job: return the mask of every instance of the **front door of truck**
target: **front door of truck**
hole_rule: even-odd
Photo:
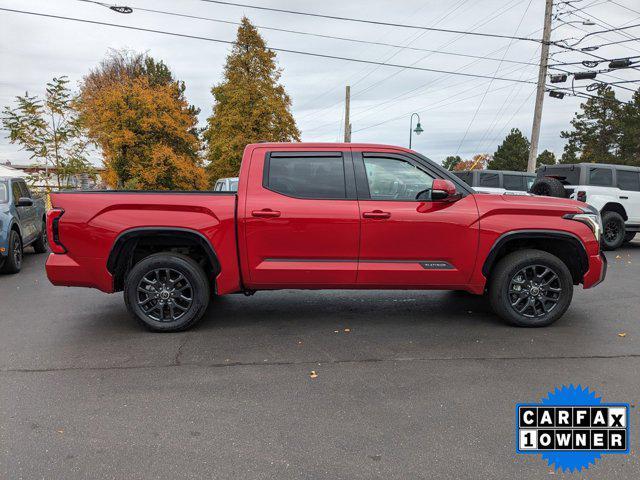
[[[437,287],[463,285],[468,283],[475,264],[479,231],[477,206],[472,195],[466,195],[454,202],[430,201],[430,190],[433,180],[442,174],[417,157],[408,154],[375,152],[354,152],[354,159],[361,215],[361,244],[357,283],[370,286]]]
[[[271,151],[259,148],[253,151],[245,196],[246,204],[240,207],[244,213],[241,226],[246,244],[246,269],[250,276],[244,282],[251,287],[285,288],[289,286],[297,288],[355,284],[356,280],[360,222],[351,152],[328,149]]]

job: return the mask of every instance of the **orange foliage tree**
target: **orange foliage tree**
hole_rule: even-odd
[[[90,137],[102,150],[106,170],[105,181],[112,187],[149,190],[197,190],[206,188],[206,179],[199,151],[201,146],[197,133],[197,109],[190,106],[184,97],[184,84],[174,80],[167,66],[146,56],[115,52],[95,71],[91,72],[83,81],[78,107]]]
[[[491,156],[487,154],[477,154],[470,160],[464,160],[459,162],[453,167],[453,171],[457,171],[478,170],[485,169],[488,163],[491,159]]]

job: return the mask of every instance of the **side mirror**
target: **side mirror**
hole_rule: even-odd
[[[25,197],[20,197],[17,202],[16,206],[21,207],[28,207],[33,206],[33,201],[31,198]]]
[[[448,202],[455,202],[461,198],[461,194],[456,193],[456,188],[454,183],[449,180],[443,179],[434,179],[431,192],[431,201]]]

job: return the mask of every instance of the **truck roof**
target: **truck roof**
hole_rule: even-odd
[[[579,162],[581,163],[569,164],[570,163],[565,164],[543,165],[537,168],[541,170],[557,168],[585,167],[600,167],[615,168],[626,169],[636,171],[640,171],[640,167],[630,165],[616,164],[595,163],[583,162]]]
[[[330,148],[343,149],[347,148],[366,149],[370,148],[375,149],[381,149],[381,148],[407,152],[412,152],[414,151],[407,148],[391,145],[384,144],[362,143],[327,142],[298,142],[294,143],[288,142],[267,142],[263,143],[255,143],[247,145],[247,148],[289,148],[293,149],[300,148]]]

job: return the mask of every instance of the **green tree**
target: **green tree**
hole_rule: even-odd
[[[188,104],[184,94],[185,84],[177,80],[165,64],[146,55],[121,50],[110,53],[97,69],[89,73],[83,81],[79,106],[90,136],[102,150],[106,170],[105,179],[112,186],[136,189],[202,189],[206,187],[205,173],[200,156],[201,145],[197,129],[197,119],[198,109]]]
[[[85,130],[74,107],[75,98],[68,86],[69,80],[65,76],[52,79],[46,86],[46,94],[44,100],[31,96],[26,92],[24,96],[16,96],[16,108],[4,107],[2,121],[4,129],[8,131],[9,142],[19,144],[22,149],[30,153],[32,158],[45,167],[45,171],[52,167],[56,174],[58,188],[66,187],[70,176],[84,172],[92,173],[93,169],[86,157],[88,142]],[[49,176],[45,174],[40,180],[49,186]]]
[[[577,113],[571,122],[572,130],[561,132],[561,137],[568,140],[563,157],[562,163],[573,163],[577,161],[595,163],[622,163],[619,153],[620,145],[621,129],[620,121],[622,110],[621,104],[616,100],[613,88],[602,83],[595,92],[595,95],[580,105],[582,111]]]
[[[521,171],[526,171],[527,167],[530,145],[529,140],[523,135],[519,129],[513,128],[493,155],[492,159],[488,165],[487,169]]]
[[[454,156],[447,156],[443,162],[442,165],[445,169],[452,171],[454,170],[455,166],[461,162],[462,162],[462,158],[458,155]]]
[[[536,162],[536,167],[538,167],[542,165],[553,165],[557,163],[556,158],[554,153],[550,151],[545,149],[543,152],[538,155]]]
[[[276,65],[276,54],[268,48],[256,29],[244,16],[241,25],[238,29],[236,41],[226,62],[223,81],[212,88],[215,104],[204,135],[207,142],[206,156],[209,161],[208,170],[210,183],[213,184],[217,178],[234,176],[238,174],[243,151],[247,144],[262,141],[273,141],[282,142],[299,141],[300,134],[290,110],[291,100],[279,82],[281,71]]]
[[[621,163],[637,166],[640,166],[640,87],[633,96],[632,101],[622,107],[620,113],[620,131],[619,154]]]

